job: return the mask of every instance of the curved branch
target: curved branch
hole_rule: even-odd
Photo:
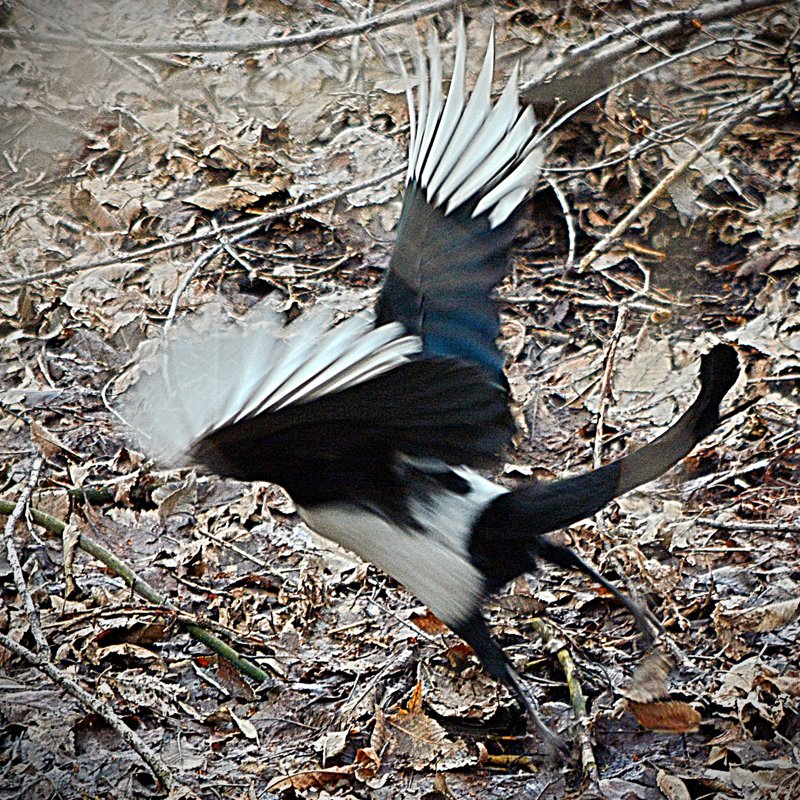
[[[520,90],[522,102],[536,106],[552,103],[556,96],[563,100],[569,108],[579,104],[611,80],[611,72],[620,59],[645,46],[668,39],[683,31],[693,34],[701,34],[703,25],[720,20],[726,20],[743,13],[780,4],[775,0],[727,0],[723,2],[713,2],[688,10],[660,13],[621,26],[586,43],[573,48],[547,64],[543,75],[523,84]],[[563,74],[572,69],[572,74]]]
[[[171,241],[144,248],[132,253],[128,253],[87,263],[74,264],[48,271],[44,271],[19,277],[0,279],[0,288],[12,287],[30,284],[40,280],[52,280],[56,278],[88,271],[92,269],[126,263],[136,262],[148,256],[178,247],[212,239],[218,239],[222,234],[240,232],[240,235],[230,240],[235,242],[250,235],[269,222],[314,208],[360,190],[381,184],[407,170],[404,165],[361,182],[344,187],[310,200],[297,203],[231,224],[219,226],[215,229],[205,231],[201,233],[177,238]]]
[[[123,579],[134,592],[151,602],[171,611],[177,611],[167,598],[159,593],[133,570],[109,551],[87,536],[80,534],[78,538],[78,546],[87,553],[98,559]],[[261,683],[272,680],[270,675],[237,653],[233,648],[218,637],[200,626],[187,621],[179,614],[179,620],[186,631],[196,639],[230,662],[238,671]],[[60,536],[67,527],[63,521],[32,507],[30,513],[33,521]],[[0,500],[0,515],[12,514],[16,504],[10,501]]]

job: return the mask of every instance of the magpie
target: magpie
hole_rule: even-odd
[[[488,673],[507,687],[550,746],[558,741],[536,712],[536,702],[489,631],[481,610],[486,597],[543,561],[581,572],[608,590],[631,613],[642,634],[652,638],[654,621],[649,611],[629,598],[571,549],[545,535],[594,514],[619,495],[662,475],[718,425],[720,403],[739,375],[738,359],[732,347],[718,344],[700,359],[700,391],[681,417],[654,441],[611,463],[581,475],[508,489],[476,471],[492,465],[509,444],[514,429],[498,340],[500,312],[492,291],[509,272],[509,249],[542,162],[533,111],[519,106],[517,66],[496,102],[491,99],[495,37],[490,37],[480,72],[469,96],[465,88],[466,37],[462,19],[455,28],[455,56],[448,91],[444,93],[438,37],[429,34],[426,56],[418,44],[416,55],[417,93],[405,73],[410,120],[407,176],[396,244],[374,313],[361,313],[335,325],[332,312],[319,304],[286,325],[267,299],[236,320],[216,306],[195,315],[166,338],[151,366],[126,396],[126,412],[151,454],[172,465],[195,465],[222,477],[278,483],[289,493],[308,527],[369,561],[399,581],[470,645]]]

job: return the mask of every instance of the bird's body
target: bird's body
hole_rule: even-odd
[[[442,91],[438,42],[429,42],[431,79],[424,58],[416,59],[420,81],[417,111],[408,90],[412,119],[407,184],[396,247],[374,317],[360,315],[334,326],[329,315],[315,308],[284,328],[278,314],[262,303],[241,321],[223,321],[218,313],[201,315],[193,330],[170,338],[159,359],[157,372],[139,383],[128,404],[129,416],[146,438],[146,447],[170,463],[194,463],[222,476],[279,483],[289,492],[309,527],[378,566],[406,586],[441,619],[470,643],[485,667],[524,704],[546,738],[551,735],[535,714],[535,704],[486,628],[481,609],[485,596],[543,560],[581,571],[607,588],[631,611],[644,634],[650,631],[649,615],[567,548],[544,536],[594,513],[616,496],[665,472],[716,426],[720,402],[739,374],[733,349],[719,345],[702,359],[700,394],[681,418],[654,442],[607,466],[578,477],[508,490],[474,471],[493,461],[509,443],[513,429],[497,339],[500,316],[491,292],[509,271],[508,253],[524,200],[536,180],[541,159],[532,111],[518,107],[515,71],[495,106],[490,101],[493,55],[492,41],[469,101],[464,92],[465,35],[462,22],[456,29],[455,67],[447,96]]]
[[[409,466],[417,474],[405,484],[408,488],[407,501],[409,524],[401,525],[389,518],[356,505],[332,503],[298,509],[303,520],[316,532],[355,552],[392,576],[423,601],[434,614],[452,629],[457,630],[468,622],[486,594],[485,576],[471,561],[469,553],[469,536],[474,524],[492,499],[507,490],[467,469],[450,470],[462,483],[457,492],[441,484],[432,469],[428,475],[417,467]]]

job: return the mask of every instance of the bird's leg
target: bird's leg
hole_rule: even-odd
[[[637,603],[618,589],[599,572],[568,547],[554,543],[544,536],[536,538],[531,554],[560,567],[580,571],[607,590],[631,613],[638,627],[648,644],[652,644],[655,638],[654,629],[659,632],[663,630],[661,624],[647,608]]]
[[[529,720],[534,724],[550,755],[565,754],[567,749],[563,739],[549,728],[539,714],[536,700],[520,679],[514,670],[506,654],[492,637],[484,620],[478,611],[467,624],[459,627],[456,632],[470,644],[487,672],[508,689],[525,711]]]

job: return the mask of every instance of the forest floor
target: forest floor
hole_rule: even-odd
[[[500,74],[521,61],[524,92],[548,127],[546,166],[513,253],[514,275],[501,286],[504,349],[519,431],[494,477],[510,484],[585,471],[657,436],[695,395],[698,357],[718,340],[736,345],[745,370],[722,411],[740,407],[676,469],[558,536],[648,604],[664,625],[670,664],[647,656],[626,613],[581,577],[550,568],[510,585],[488,608],[493,630],[539,700],[544,717],[575,743],[571,760],[548,759],[508,695],[482,673],[470,650],[393,580],[307,531],[282,489],[162,469],[145,458],[119,413],[119,398],[136,377],[131,365],[173,323],[217,298],[237,314],[271,294],[290,317],[318,302],[346,315],[372,305],[390,255],[401,202],[408,117],[396,56],[434,24],[451,58],[454,4],[297,0],[0,3],[0,349],[0,798],[480,798],[795,799],[800,797],[800,134],[800,9],[793,2],[464,2],[473,75],[494,23]],[[586,714],[574,719],[581,693]]]

